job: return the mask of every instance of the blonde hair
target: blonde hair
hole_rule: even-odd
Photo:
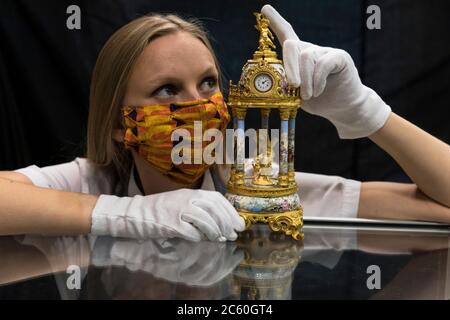
[[[112,139],[114,130],[123,128],[121,115],[120,111],[129,79],[134,66],[138,58],[149,43],[157,37],[181,31],[189,33],[203,42],[210,51],[215,61],[220,79],[220,68],[206,31],[198,20],[194,19],[187,20],[173,14],[151,14],[134,20],[121,28],[111,36],[100,52],[92,76],[90,91],[90,106],[87,133],[87,152],[86,157],[97,165],[104,167],[113,175],[115,181],[123,185],[128,181],[132,160],[130,153],[125,148],[123,144]]]

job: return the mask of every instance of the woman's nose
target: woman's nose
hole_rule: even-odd
[[[183,93],[182,97],[183,101],[192,101],[202,99],[204,98],[202,94],[198,89],[197,87],[188,87]]]

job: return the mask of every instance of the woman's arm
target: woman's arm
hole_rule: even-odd
[[[91,215],[97,201],[97,197],[85,194],[61,191],[37,187],[33,185],[24,175],[12,172],[0,172],[0,235],[32,234],[61,235],[88,234],[91,229]]]
[[[370,139],[392,156],[403,169],[422,192],[432,199],[447,207],[450,207],[450,146],[439,140],[406,120],[392,112],[386,123],[380,130],[369,136]]]
[[[202,190],[183,189],[146,196],[122,197],[104,194],[98,197],[86,194],[61,191],[30,185],[26,179],[13,173],[0,173],[0,235],[31,234],[60,235],[74,235],[85,234],[104,235],[142,239],[155,238],[179,237],[193,241],[199,241],[204,238],[215,241],[235,240],[237,236],[236,231],[243,231],[245,227],[244,220],[239,216],[234,208],[219,192]]]
[[[450,146],[432,136],[406,120],[392,112],[386,124],[379,130],[368,137],[392,156],[408,175],[415,184],[409,184],[382,182],[362,182],[358,215],[362,218],[377,218],[432,221],[450,223]]]
[[[358,210],[358,218],[379,219],[393,219],[440,222],[445,223],[450,223],[450,208],[447,207],[433,200],[426,195],[414,184],[410,184],[386,182],[362,182]]]

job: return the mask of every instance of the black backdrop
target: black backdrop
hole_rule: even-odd
[[[448,32],[450,28],[450,2],[443,0],[395,0],[387,1],[341,0],[225,1],[143,0],[0,0],[0,170],[14,169],[31,164],[42,166],[64,162],[83,155],[88,107],[88,94],[90,77],[98,52],[111,34],[126,22],[149,12],[173,12],[200,18],[211,33],[214,45],[227,79],[238,79],[242,65],[256,48],[257,38],[252,12],[259,11],[262,5],[269,1],[289,21],[304,40],[323,45],[343,48],[351,54],[357,65],[364,83],[378,92],[393,110],[446,142],[450,142],[450,44]],[[326,120],[300,111],[298,118],[296,169],[302,171],[338,175],[361,180],[380,180],[407,181],[406,177],[392,159],[367,139],[348,141],[338,139],[335,128]],[[366,7],[376,3],[381,9],[381,30],[367,30],[366,25]],[[67,30],[66,25],[66,8],[74,3],[81,8],[81,30]]]

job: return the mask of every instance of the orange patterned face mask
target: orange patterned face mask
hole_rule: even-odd
[[[177,182],[185,184],[191,184],[201,178],[209,166],[205,163],[197,164],[188,163],[174,164],[171,157],[173,147],[180,141],[172,141],[172,133],[177,129],[184,129],[188,130],[192,138],[190,155],[194,155],[194,146],[199,145],[203,146],[200,154],[212,141],[203,141],[199,144],[194,144],[194,139],[202,139],[202,137],[194,137],[194,121],[201,121],[202,129],[202,135],[206,130],[214,128],[224,132],[230,120],[230,116],[222,95],[219,91],[209,98],[194,101],[169,104],[134,107],[126,107],[122,109],[126,131],[124,141],[127,148],[134,148],[139,155],[151,165]]]

